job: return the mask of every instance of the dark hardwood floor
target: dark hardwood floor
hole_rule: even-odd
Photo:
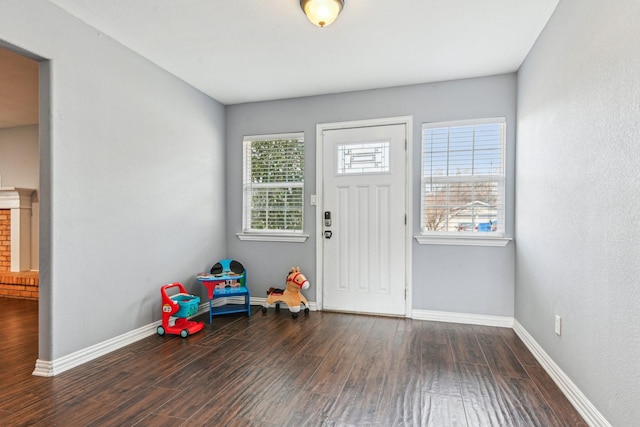
[[[0,298],[2,316],[0,362],[0,426],[200,426],[585,426],[586,424],[511,329],[507,329],[322,312],[313,312],[294,321],[286,310],[261,314],[257,308],[250,318],[238,314],[214,318],[213,327],[207,323],[204,330],[185,339],[175,336],[152,336],[50,379],[31,376],[37,356],[37,302]]]

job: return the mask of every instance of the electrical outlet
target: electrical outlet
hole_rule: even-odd
[[[559,337],[561,334],[561,318],[559,315],[555,315],[555,332]]]

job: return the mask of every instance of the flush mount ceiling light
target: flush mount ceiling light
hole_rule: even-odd
[[[302,9],[312,23],[320,27],[324,27],[329,25],[334,22],[334,21],[340,13],[344,5],[344,0],[300,0],[300,5]]]

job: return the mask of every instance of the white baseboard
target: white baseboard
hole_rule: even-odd
[[[51,377],[90,361],[152,335],[157,333],[157,327],[161,325],[161,320],[152,323],[118,336],[51,361],[38,359],[35,364],[35,368],[32,374],[33,376]],[[223,298],[213,301],[213,306],[219,306],[228,303],[244,303],[244,297]],[[209,308],[208,300],[207,302],[200,304],[197,314],[192,317],[208,312]],[[255,305],[253,297],[250,304]]]
[[[449,312],[414,309],[411,314],[411,319],[421,320],[443,322],[467,324],[488,326],[512,328],[514,324],[514,317],[483,315]]]
[[[83,349],[57,359],[49,361],[37,359],[33,376],[51,377],[61,373],[92,360],[149,336],[154,334],[161,323],[162,322],[158,321],[118,336],[108,340]]]
[[[584,419],[590,427],[611,427],[611,425],[597,409],[571,380],[535,340],[517,320],[515,320],[513,328],[516,333],[563,393]]]

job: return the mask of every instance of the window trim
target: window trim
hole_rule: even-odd
[[[414,236],[417,242],[422,245],[450,245],[473,246],[491,246],[504,247],[513,239],[507,236],[506,224],[507,194],[506,188],[507,182],[507,148],[506,117],[493,117],[489,118],[473,119],[426,123],[421,125],[421,156],[420,183],[421,187],[420,194],[420,233]],[[460,234],[448,231],[423,231],[424,201],[424,144],[422,133],[425,129],[446,128],[458,126],[482,125],[484,124],[502,124],[504,127],[501,141],[502,173],[498,180],[502,190],[502,230],[498,232],[468,233]],[[489,178],[483,177],[475,178],[471,177],[470,181],[480,182]],[[448,177],[443,177],[442,181],[446,181]]]
[[[439,245],[462,246],[481,246],[504,247],[513,239],[508,237],[466,236],[460,236],[460,237],[448,235],[449,236],[439,236],[431,234],[432,235],[419,235],[413,236],[420,245]]]
[[[293,242],[304,242],[310,236],[304,232],[304,215],[305,211],[304,207],[305,189],[304,176],[301,182],[297,182],[292,186],[302,188],[302,198],[301,202],[302,214],[302,226],[300,230],[276,230],[270,229],[264,230],[248,228],[246,223],[248,214],[247,197],[247,190],[245,180],[246,166],[245,161],[246,145],[256,141],[298,139],[302,141],[304,148],[304,132],[291,132],[289,133],[268,134],[256,135],[247,135],[243,137],[242,174],[243,174],[242,219],[242,230],[236,234],[240,240],[247,241]],[[282,187],[274,184],[265,184],[265,186],[271,186]]]
[[[279,242],[302,243],[306,241],[309,236],[308,234],[294,233],[289,234],[285,233],[275,232],[268,233],[268,232],[255,233],[241,232],[235,233],[239,239],[243,241],[254,241],[275,242]]]

